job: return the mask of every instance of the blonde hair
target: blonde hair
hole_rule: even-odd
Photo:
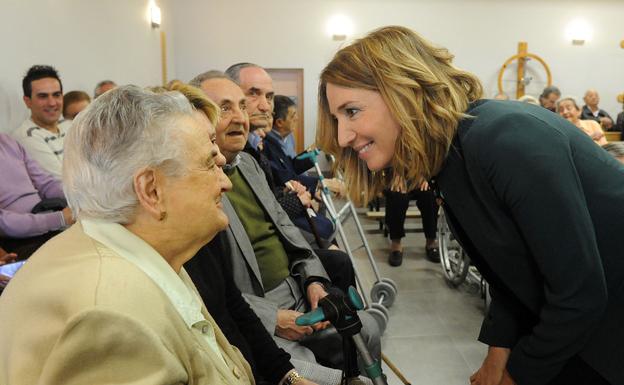
[[[210,100],[202,90],[198,88],[182,82],[178,80],[175,80],[168,83],[164,89],[167,91],[176,91],[181,93],[190,103],[195,109],[204,113],[213,126],[216,126],[219,119],[219,107],[214,102]]]
[[[453,56],[447,49],[435,46],[408,28],[397,26],[387,26],[374,31],[337,52],[320,76],[317,146],[336,157],[336,167],[344,173],[351,199],[357,203],[365,203],[388,186],[391,180],[399,180],[398,189],[412,189],[424,179],[428,179],[439,172],[446,157],[460,120],[466,117],[465,112],[469,103],[482,97],[482,87],[477,77],[452,65]],[[351,148],[340,148],[337,138],[337,124],[329,109],[326,92],[327,83],[345,87],[378,91],[401,128],[395,147],[395,154],[391,163],[392,172],[371,172]]]

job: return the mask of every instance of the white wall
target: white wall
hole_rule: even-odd
[[[95,84],[101,80],[110,78],[120,84],[132,83],[143,86],[161,84],[160,32],[151,28],[148,19],[148,0],[0,0],[0,45],[2,52],[0,63],[0,131],[13,131],[29,114],[22,101],[21,79],[32,64],[47,64],[55,66],[59,70],[65,91],[83,90],[92,95]],[[163,30],[167,31],[169,43],[171,39],[169,0],[157,0],[163,12]],[[169,73],[174,74],[173,60],[169,60]],[[169,44],[169,55],[173,55],[172,44]]]
[[[456,65],[473,72],[482,78],[488,97],[496,93],[496,78],[499,68],[507,58],[516,53],[518,41],[528,41],[530,51],[543,57],[550,66],[556,84],[564,93],[581,97],[587,88],[598,88],[602,98],[601,106],[614,116],[622,109],[615,101],[616,94],[624,92],[624,50],[619,47],[620,40],[624,38],[624,0],[527,0],[523,1],[503,0],[385,0],[335,0],[274,0],[268,1],[246,0],[186,0],[177,3],[173,11],[176,50],[175,61],[178,78],[187,81],[200,72],[209,69],[224,69],[235,62],[250,61],[267,67],[304,68],[305,92],[306,145],[313,141],[316,118],[316,91],[319,73],[340,45],[327,36],[324,24],[334,12],[349,15],[354,22],[356,35],[361,35],[374,28],[390,24],[398,24],[411,27],[432,41],[448,48],[456,55]],[[582,46],[574,46],[564,38],[564,30],[569,21],[579,17],[586,19],[593,27],[593,39]]]

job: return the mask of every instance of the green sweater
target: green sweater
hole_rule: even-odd
[[[238,216],[251,242],[257,260],[265,291],[269,291],[274,288],[289,275],[289,263],[288,256],[280,240],[274,224],[269,216],[263,209],[260,203],[247,182],[236,167],[227,172],[233,186],[232,190],[226,194]]]

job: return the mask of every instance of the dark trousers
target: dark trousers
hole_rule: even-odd
[[[60,231],[53,231],[41,235],[27,238],[6,238],[0,239],[0,246],[8,252],[17,254],[17,260],[23,260],[29,258],[37,249],[54,236],[60,233]]]
[[[391,240],[399,240],[405,236],[405,230],[404,226],[406,215],[410,200],[416,200],[416,205],[420,211],[425,237],[428,239],[436,239],[437,229],[438,207],[435,201],[435,197],[432,190],[422,191],[416,189],[406,193],[395,192],[388,190],[384,191],[386,199],[385,223],[388,229]]]
[[[562,370],[557,376],[557,377],[550,382],[549,385],[611,385],[611,383],[606,380],[583,360],[577,356],[575,356],[568,361]]]

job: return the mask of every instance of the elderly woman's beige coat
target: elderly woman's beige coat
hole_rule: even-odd
[[[136,266],[86,235],[79,223],[50,241],[34,254],[0,297],[0,385],[31,384],[91,384],[251,384],[253,380],[250,368],[238,350],[230,345],[204,307],[202,311],[207,320],[213,325],[218,343],[227,364],[222,361],[198,333],[189,328],[168,298],[152,280]],[[183,270],[183,279],[191,281]]]

